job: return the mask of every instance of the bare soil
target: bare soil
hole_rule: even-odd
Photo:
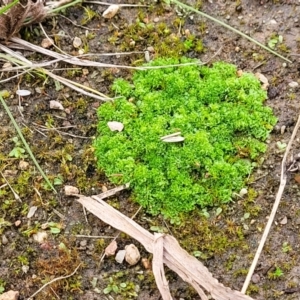
[[[57,84],[51,79],[32,73],[0,85],[0,90],[9,90],[12,96],[6,101],[39,163],[52,181],[56,180],[58,193],[54,194],[46,185],[29,157],[16,158],[8,155],[16,146],[12,140],[17,134],[4,109],[0,105],[0,170],[4,176],[0,176],[0,289],[21,291],[19,299],[27,299],[45,283],[57,277],[71,274],[80,263],[80,267],[73,276],[55,282],[36,295],[33,299],[160,299],[151,270],[141,262],[134,266],[117,263],[113,257],[103,257],[103,251],[117,232],[90,214],[86,215],[81,206],[73,199],[64,195],[63,186],[68,185],[77,186],[82,194],[90,195],[97,194],[112,187],[103,174],[97,171],[92,144],[96,134],[97,120],[96,109],[102,103]],[[124,51],[135,52],[127,55],[100,56],[94,59],[107,63],[135,66],[145,62],[145,50],[149,50],[151,60],[164,52],[160,45],[165,38],[155,38],[155,31],[168,30],[165,40],[172,34],[182,42],[191,34],[203,42],[204,51],[191,49],[182,54],[210,63],[221,60],[234,64],[244,71],[264,74],[270,82],[266,104],[272,107],[279,121],[268,139],[268,150],[254,174],[246,196],[222,208],[222,213],[217,215],[215,207],[209,210],[210,217],[206,218],[197,210],[187,217],[183,217],[180,225],[171,224],[161,216],[154,217],[141,210],[134,220],[150,231],[150,226],[156,226],[173,235],[188,252],[198,254],[199,258],[221,283],[233,289],[240,290],[258,246],[279,186],[284,143],[288,143],[299,113],[299,88],[289,86],[293,82],[299,83],[299,60],[300,52],[299,19],[300,1],[212,0],[203,2],[200,10],[227,23],[266,45],[271,40],[277,40],[275,50],[293,62],[288,63],[229,30],[198,15],[159,2],[144,1],[149,7],[122,7],[113,19],[104,19],[100,16],[107,6],[95,4],[86,4],[69,8],[63,14],[47,19],[43,24],[46,31],[63,51],[77,56],[78,50],[71,45],[75,36],[82,38],[87,53],[114,53]],[[262,253],[248,292],[255,299],[300,299],[300,266],[299,245],[300,212],[299,195],[300,174],[296,162],[293,172],[288,172],[288,181],[269,237]],[[70,70],[70,65],[59,63],[53,67],[58,74],[94,88],[110,96],[110,85],[116,77],[130,78],[132,71],[120,68],[95,68]],[[175,274],[166,269],[166,273],[174,299],[199,299],[195,292]],[[133,216],[140,206],[130,200],[130,191],[124,191],[107,201],[125,215]],[[38,26],[33,26],[21,32],[21,36],[39,45],[44,37]],[[151,262],[151,256],[133,239],[121,233],[117,240],[119,250],[132,242],[139,248],[142,257]],[[300,152],[298,133],[288,160],[294,160]],[[49,100],[57,100],[65,107],[64,111],[49,109]],[[38,244],[34,239],[34,234],[45,230],[48,235],[44,242]],[[15,93],[18,88],[32,91],[30,96],[19,99]],[[33,61],[49,59],[33,53],[22,52]],[[117,286],[119,290],[105,295],[103,290],[110,285]],[[36,206],[37,210],[33,217],[27,219],[27,213],[32,206]],[[15,199],[4,177],[20,197],[20,201]],[[154,30],[147,32],[142,28],[148,24],[154,24]],[[201,1],[187,0],[187,4],[194,6],[199,5]],[[60,233],[51,233],[50,227],[60,228]],[[91,17],[86,9],[95,11],[96,15]],[[29,162],[23,170],[20,161]],[[120,283],[126,283],[126,287],[121,288]],[[92,238],[88,236],[102,236],[102,238]],[[183,50],[174,44],[174,49]],[[138,4],[133,0],[126,3]],[[277,37],[282,36],[282,43]]]

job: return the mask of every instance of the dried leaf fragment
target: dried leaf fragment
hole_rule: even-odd
[[[42,21],[46,17],[47,13],[44,4],[43,0],[30,1],[32,0],[26,0],[22,2],[24,3],[19,3],[13,6],[5,13],[0,15],[0,39],[6,40],[17,34],[23,26],[28,25],[34,23],[38,23]],[[4,0],[3,3],[5,5],[9,5],[14,1],[8,0]]]
[[[111,19],[112,18],[116,15],[119,10],[120,7],[121,6],[113,4],[115,5],[111,5],[103,12],[102,16],[105,18]]]
[[[161,137],[161,141],[171,143],[177,142],[181,142],[184,141],[185,138],[181,136],[181,132],[177,132],[175,133]]]
[[[31,206],[27,215],[28,220],[29,219],[34,216],[35,213],[38,207],[36,206]]]

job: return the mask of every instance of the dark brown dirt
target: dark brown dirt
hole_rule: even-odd
[[[81,194],[92,195],[112,187],[103,175],[97,171],[92,146],[92,140],[96,133],[97,120],[96,109],[102,103],[64,87],[57,89],[53,80],[33,74],[21,76],[18,80],[0,84],[0,90],[8,89],[12,96],[6,101],[43,169],[52,181],[61,175],[64,183],[57,186],[57,196],[47,188],[29,157],[22,157],[30,165],[23,171],[19,165],[21,159],[7,156],[15,146],[12,138],[17,135],[6,113],[0,104],[0,170],[20,197],[22,202],[15,200],[4,178],[0,176],[0,287],[21,291],[19,299],[26,299],[47,282],[57,277],[71,274],[81,261],[81,266],[73,277],[56,282],[39,293],[34,299],[138,299],[145,300],[160,299],[151,271],[140,263],[133,267],[115,262],[114,258],[102,258],[103,252],[111,238],[90,238],[86,236],[115,236],[117,232],[90,214],[85,215],[81,206],[72,198],[64,196],[63,185],[79,186]],[[279,120],[268,141],[269,148],[248,189],[257,192],[257,197],[248,196],[222,208],[223,212],[216,217],[215,208],[210,211],[210,218],[206,219],[197,211],[179,225],[171,225],[160,216],[155,218],[142,211],[135,217],[135,221],[147,229],[154,225],[164,228],[178,239],[181,245],[190,252],[201,250],[201,260],[221,283],[233,289],[240,290],[257,248],[273,204],[280,182],[281,163],[284,152],[278,148],[277,142],[288,143],[299,114],[299,88],[291,88],[288,83],[299,82],[300,1],[225,1],[203,1],[202,11],[221,20],[265,44],[280,34],[284,40],[276,45],[275,50],[293,62],[287,63],[234,33],[200,16],[167,6],[158,1],[148,7],[134,8],[123,7],[113,19],[105,20],[100,16],[106,6],[87,4],[66,9],[64,16],[79,24],[86,16],[84,8],[89,8],[99,13],[82,27],[76,26],[61,16],[56,16],[44,22],[44,29],[66,53],[78,54],[72,45],[74,36],[81,37],[90,53],[112,53],[127,50],[135,53],[123,56],[104,56],[96,59],[106,63],[134,65],[144,61],[144,51],[151,46],[155,51],[150,53],[152,59],[159,56],[159,45],[142,36],[133,43],[133,37],[124,34],[126,28],[138,19],[145,24],[166,22],[173,34],[183,39],[189,33],[202,40],[206,51],[201,53],[191,50],[184,54],[210,63],[221,60],[235,64],[240,69],[250,72],[260,72],[268,78],[270,85],[266,104],[272,107]],[[300,284],[299,229],[300,225],[299,182],[298,168],[288,174],[287,184],[276,217],[248,291],[253,299],[300,299]],[[80,70],[74,71],[60,70],[71,66],[57,64],[58,74],[94,88],[109,96],[109,86],[116,77],[129,77],[132,71],[117,68]],[[199,299],[195,292],[175,274],[165,270],[174,299]],[[107,201],[126,215],[131,216],[138,210],[138,206],[130,201],[130,191],[125,191]],[[33,234],[42,230],[42,224],[55,222],[54,227],[61,227],[60,234],[52,234],[47,228],[48,237],[41,245],[34,241]],[[123,249],[127,244],[133,243],[140,249],[142,257],[151,260],[151,256],[134,239],[122,234],[117,240],[119,249]],[[37,26],[24,30],[21,34],[33,43],[40,44],[43,37]],[[121,291],[104,295],[103,290],[110,284],[109,277],[120,289],[120,283],[126,282],[127,286]],[[19,101],[15,93],[18,88],[31,90],[31,96],[21,99],[22,112],[18,109]],[[49,100],[59,100],[67,111],[58,111],[49,109]],[[298,133],[288,160],[293,159],[300,153]],[[37,205],[37,211],[31,219],[27,218],[28,209]],[[33,53],[26,57],[33,60],[48,59]],[[178,18],[185,19],[184,23],[179,29],[174,24]],[[187,5],[199,5],[200,1],[188,0]],[[86,30],[96,35],[92,40],[87,38]],[[249,213],[251,217],[245,219],[245,213]],[[62,242],[68,250],[63,250]]]

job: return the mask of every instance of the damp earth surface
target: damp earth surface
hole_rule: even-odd
[[[130,190],[124,190],[105,201],[134,220],[149,231],[172,234],[184,249],[199,259],[222,284],[236,290],[241,290],[270,214],[280,183],[282,158],[299,115],[299,106],[300,1],[219,1],[200,1],[188,0],[184,2],[210,15],[243,32],[287,58],[289,62],[270,53],[232,31],[193,12],[158,1],[129,1],[125,4],[138,4],[142,6],[122,6],[113,18],[105,19],[101,16],[107,6],[95,3],[87,3],[70,7],[57,16],[47,18],[43,23],[44,30],[62,51],[78,56],[78,50],[73,43],[75,37],[80,38],[84,53],[98,53],[91,58],[107,64],[123,66],[139,66],[149,60],[161,57],[182,57],[196,58],[209,65],[221,60],[236,65],[239,70],[263,74],[269,81],[267,105],[271,107],[278,120],[267,141],[268,149],[249,178],[245,193],[236,197],[231,203],[217,207],[195,210],[174,223],[160,215],[152,216],[142,209],[135,215],[140,206],[132,201]],[[72,276],[56,281],[39,292],[33,299],[160,299],[150,265],[152,256],[133,238],[121,233],[116,240],[119,250],[130,244],[136,244],[143,260],[133,266],[117,263],[114,257],[103,257],[104,250],[119,232],[85,211],[75,199],[64,194],[65,185],[76,186],[84,196],[99,194],[114,187],[98,168],[94,153],[93,142],[97,134],[97,109],[102,103],[62,85],[58,82],[36,73],[28,73],[0,85],[1,90],[8,90],[7,104],[39,163],[57,190],[57,195],[47,186],[26,152],[5,110],[0,105],[0,236],[0,291],[16,290],[20,292],[19,299],[27,299],[46,283],[56,278],[69,275],[79,266]],[[287,163],[287,183],[274,222],[259,260],[247,292],[253,299],[298,299],[300,294],[300,267],[299,244],[300,212],[300,173],[297,160],[300,153],[298,133],[291,148]],[[58,63],[54,66],[56,74],[91,87],[108,96],[113,96],[110,87],[116,78],[130,79],[134,71],[122,67],[84,68]],[[166,276],[174,299],[200,299],[195,291],[174,273],[165,267]],[[20,31],[21,37],[39,46],[45,37],[39,26],[33,25]],[[35,53],[25,52],[27,59],[36,61],[48,59]],[[49,104],[52,99],[62,104],[63,110],[51,109]],[[16,89],[30,90],[30,96],[18,98]]]

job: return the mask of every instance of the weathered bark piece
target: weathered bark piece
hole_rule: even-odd
[[[238,291],[232,290],[218,282],[201,262],[194,257],[190,255],[183,249],[180,246],[175,238],[169,235],[165,235],[156,237],[129,218],[118,211],[96,196],[87,197],[82,195],[73,195],[78,197],[77,201],[82,204],[85,208],[106,223],[115,228],[129,235],[141,243],[145,247],[148,252],[153,253],[153,267],[159,274],[156,279],[158,287],[164,300],[172,300],[164,275],[162,275],[163,270],[163,266],[159,267],[158,265],[161,261],[180,276],[183,280],[191,284],[195,289],[203,300],[206,300],[207,298],[202,289],[206,290],[216,300],[252,300],[254,299]],[[160,258],[163,253],[163,259]]]

